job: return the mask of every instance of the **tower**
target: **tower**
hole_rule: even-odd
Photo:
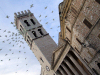
[[[33,52],[37,58],[41,65],[41,74],[44,75],[50,74],[51,75],[55,74],[56,73],[52,70],[51,69],[51,65],[52,55],[53,51],[57,48],[57,46],[55,42],[53,40],[45,30],[42,26],[37,20],[34,16],[33,13],[32,13],[28,10],[27,12],[25,9],[24,13],[22,10],[21,13],[19,11],[17,15],[17,13],[14,13],[15,17],[15,24],[17,28],[21,33],[23,36],[25,40],[28,44],[30,48]]]

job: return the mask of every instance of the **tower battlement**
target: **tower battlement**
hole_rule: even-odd
[[[21,19],[25,17],[33,16],[33,13],[30,12],[30,10],[25,11],[27,10],[25,10],[20,12],[14,13],[14,21],[15,25],[17,25],[16,22],[17,24],[17,19]]]
[[[25,16],[30,16],[28,15],[32,16],[34,14],[30,12],[30,10],[25,11],[27,10],[25,10],[20,12],[14,13],[15,16],[13,17],[17,18]],[[18,14],[17,15],[17,13],[18,13]]]

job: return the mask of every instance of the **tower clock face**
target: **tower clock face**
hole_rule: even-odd
[[[49,67],[47,66],[46,65],[46,70],[49,71],[50,71]]]

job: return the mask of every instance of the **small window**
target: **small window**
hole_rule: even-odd
[[[100,40],[100,33],[98,36]]]
[[[30,19],[33,24],[35,25],[36,24],[33,19]]]
[[[100,63],[97,64],[97,65],[99,68],[100,70]]]
[[[20,28],[21,34],[23,34],[22,30]]]
[[[70,42],[70,41],[66,36],[67,41]]]
[[[80,53],[78,49],[75,47],[75,51],[76,49],[78,53]]]
[[[47,66],[46,65],[46,70],[49,71],[50,71],[49,67]]]
[[[42,58],[40,56],[40,60],[43,62],[44,62]]]
[[[30,37],[28,36],[27,36],[30,41],[31,41]]]
[[[66,25],[66,29],[71,33],[71,31]]]
[[[27,40],[27,41],[29,44],[30,46],[30,43],[28,39]]]
[[[91,69],[94,71],[96,75],[99,75],[97,71],[93,68]]]
[[[84,59],[86,62],[87,63],[89,62],[84,58]]]
[[[42,36],[43,34],[43,33],[41,29],[38,29],[39,32]]]
[[[37,37],[37,36],[35,31],[32,31],[32,32],[35,37]]]
[[[75,39],[80,43],[78,44],[82,44],[80,40],[77,38]]]
[[[96,2],[100,4],[100,0],[95,0]]]
[[[59,14],[60,16],[61,12],[59,12]]]
[[[28,20],[24,20],[24,22],[27,26],[31,26],[30,25],[27,21]]]
[[[85,19],[83,22],[89,29],[93,26],[92,25],[89,21]]]
[[[20,24],[21,29],[23,29],[23,28]]]

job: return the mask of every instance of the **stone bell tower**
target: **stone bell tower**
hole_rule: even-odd
[[[37,20],[34,16],[33,13],[32,13],[28,10],[27,12],[25,9],[24,13],[22,10],[21,13],[19,11],[18,14],[14,13],[15,17],[15,24],[17,28],[22,34],[25,40],[28,44],[30,47],[30,48],[33,52],[37,58],[41,65],[41,75],[56,75],[54,71],[52,70],[51,69],[51,63],[52,55],[53,51],[57,48],[57,46],[55,42],[53,40],[45,30],[42,26]]]

